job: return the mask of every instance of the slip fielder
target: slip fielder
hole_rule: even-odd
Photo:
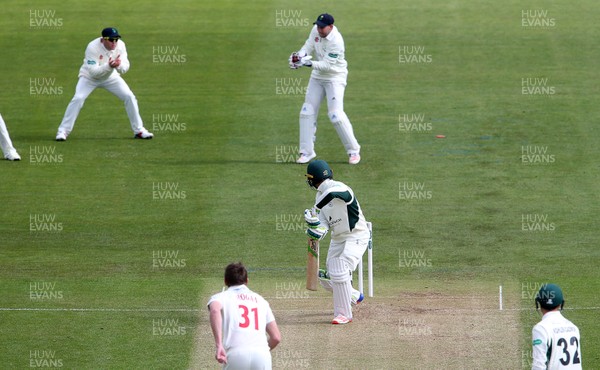
[[[121,39],[119,32],[114,28],[106,28],[102,30],[102,36],[91,41],[86,48],[84,60],[79,72],[79,80],[77,84],[75,94],[68,106],[56,136],[56,141],[65,141],[73,129],[75,122],[86,99],[97,88],[103,88],[110,92],[123,101],[135,138],[146,139],[152,139],[153,135],[144,128],[142,119],[140,115],[137,100],[135,96],[121,76],[128,71],[130,67],[125,44]]]
[[[311,67],[312,71],[303,105],[300,112],[299,123],[299,156],[297,163],[307,163],[316,156],[314,148],[317,126],[317,118],[322,99],[327,98],[328,115],[349,157],[349,164],[358,164],[360,160],[360,146],[355,137],[352,125],[344,110],[344,96],[348,72],[345,57],[345,47],[343,37],[334,24],[334,18],[329,14],[325,13],[318,16],[307,40],[299,51],[292,53],[289,59],[290,68],[297,69],[303,66]]]

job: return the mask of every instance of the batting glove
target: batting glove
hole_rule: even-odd
[[[320,240],[324,238],[328,231],[328,229],[322,226],[319,226],[315,228],[310,228],[310,227],[306,230],[306,234],[312,239],[316,240]]]
[[[309,228],[316,228],[320,225],[320,221],[319,219],[314,212],[310,209],[306,209],[304,213],[304,217],[307,224],[308,224]]]

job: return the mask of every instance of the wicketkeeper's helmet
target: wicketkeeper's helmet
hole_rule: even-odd
[[[538,305],[547,310],[552,310],[559,306],[562,310],[564,303],[563,294],[561,288],[555,284],[544,284],[540,289],[535,298],[536,304],[536,308],[538,308]]]
[[[333,173],[326,161],[320,160],[315,160],[308,165],[307,169],[306,180],[309,186],[316,189],[321,182],[327,179],[333,179]]]

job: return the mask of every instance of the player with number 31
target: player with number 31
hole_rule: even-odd
[[[272,362],[270,351],[278,345],[281,339],[280,332],[269,304],[264,298],[247,287],[248,280],[247,271],[242,263],[231,263],[225,268],[224,282],[228,289],[212,296],[208,303],[211,327],[215,341],[215,357],[218,362],[224,365],[224,369],[272,369]]]

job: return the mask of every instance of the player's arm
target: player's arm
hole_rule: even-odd
[[[325,72],[329,71],[333,69],[333,67],[337,65],[344,54],[343,45],[334,45],[327,53],[322,60],[316,61],[312,61],[312,67],[313,69]]]
[[[221,312],[222,306],[220,302],[216,301],[211,301],[208,306],[209,310],[209,314],[211,327],[215,342],[215,358],[218,362],[222,364],[226,364],[227,362],[226,352],[225,351],[222,344],[222,316]]]
[[[314,26],[309,35],[309,36],[300,50],[292,53],[289,58],[289,62],[290,68],[294,69],[298,69],[304,65],[308,66],[312,65],[310,61],[312,57],[311,55],[314,50],[314,41],[316,30],[316,26]]]
[[[266,325],[266,331],[268,335],[268,343],[270,350],[272,350],[280,343],[281,339],[281,334],[275,320],[273,320]]]
[[[107,77],[111,74],[113,70],[108,63],[103,63],[98,57],[99,53],[95,48],[90,45],[86,49],[84,61],[84,67],[92,78],[101,79]]]
[[[121,45],[116,49],[120,63],[118,67],[116,67],[117,72],[121,74],[125,74],[129,69],[130,67],[130,63],[128,59],[128,56],[124,42],[121,40],[119,40],[119,44],[123,44]]]
[[[547,369],[548,353],[548,336],[544,328],[539,325],[535,325],[532,331],[532,370],[543,370]]]

